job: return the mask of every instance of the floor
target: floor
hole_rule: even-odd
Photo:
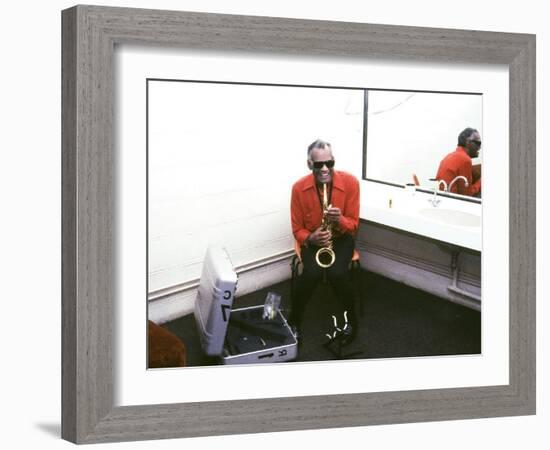
[[[326,346],[329,340],[326,334],[333,331],[333,314],[337,317],[339,323],[343,323],[343,314],[329,284],[320,284],[306,308],[302,337],[296,361],[318,361],[340,359],[388,358],[443,355],[481,354],[481,313],[464,307],[366,271],[361,271],[357,286],[363,294],[357,304],[359,323],[357,338],[349,345],[340,349],[335,343]],[[187,349],[187,366],[206,366],[220,363],[218,359],[206,357],[202,352],[193,315],[189,315],[163,325],[174,333],[184,342]],[[268,291],[276,292],[282,296],[282,312],[288,317],[290,290],[290,282],[286,281],[253,293],[235,298],[233,309],[263,304]]]

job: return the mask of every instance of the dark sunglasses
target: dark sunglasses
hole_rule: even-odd
[[[326,167],[330,169],[334,167],[335,161],[333,160],[329,160],[325,161],[314,161],[313,164],[314,169],[320,170],[321,169],[326,165]]]
[[[470,139],[469,141],[474,143],[478,145],[479,146],[481,146],[482,142],[478,140],[472,140]]]

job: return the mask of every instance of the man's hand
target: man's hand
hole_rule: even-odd
[[[308,242],[315,246],[324,247],[328,246],[331,238],[331,234],[329,230],[324,230],[320,227],[313,231],[308,238]]]
[[[341,212],[340,208],[336,207],[329,206],[327,210],[326,216],[329,221],[334,224],[338,224],[340,220],[341,216]]]

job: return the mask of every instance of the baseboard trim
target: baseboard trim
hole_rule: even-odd
[[[415,258],[405,255],[392,253],[388,248],[382,249],[363,243],[359,248],[362,268],[411,287],[427,292],[436,296],[478,311],[482,310],[480,302],[449,289],[453,282],[452,272],[450,268],[439,264],[434,264],[428,261],[419,261]],[[465,274],[461,274],[458,280],[461,289],[474,296],[481,296],[480,280]]]
[[[235,268],[239,279],[236,297],[258,290],[290,278],[290,262],[294,253],[293,249],[239,266]],[[152,292],[148,296],[148,318],[158,324],[164,323],[193,313],[195,299],[199,285],[200,279],[196,279]]]

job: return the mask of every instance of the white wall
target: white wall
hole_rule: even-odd
[[[459,133],[466,127],[476,128],[483,138],[482,117],[482,96],[478,94],[460,94],[424,92],[370,90],[368,98],[368,127],[366,168],[367,178],[402,185],[413,182],[412,173],[416,174],[422,185],[429,184],[428,180],[435,177],[441,160],[448,153],[455,150]],[[474,159],[474,163],[481,163],[481,157]]]
[[[149,293],[154,292],[199,278],[207,245],[216,244],[225,246],[235,266],[245,265],[289,251],[294,246],[290,223],[290,193],[293,182],[309,172],[306,165],[308,145],[319,137],[332,143],[338,168],[360,174],[362,143],[362,92],[358,90],[208,83],[150,81],[149,89]],[[354,114],[348,112],[355,105]]]
[[[69,449],[75,446],[59,439],[60,407],[60,74],[60,9],[74,5],[72,1],[55,0],[48,2],[31,1],[27,2],[7,2],[3,9],[1,35],[3,63],[0,78],[3,89],[1,114],[2,124],[2,220],[0,224],[3,322],[0,330],[2,341],[2,445],[7,448]],[[548,238],[542,231],[538,237],[538,282],[537,337],[539,414],[535,416],[365,427],[195,439],[96,445],[93,449],[212,449],[282,449],[305,445],[318,449],[334,449],[350,443],[378,449],[458,449],[497,448],[502,450],[524,448],[543,449],[548,439],[550,397],[548,389],[549,335],[549,321],[547,271]],[[549,90],[550,33],[548,29],[544,2],[526,0],[521,3],[464,0],[451,11],[447,3],[433,0],[379,2],[343,0],[337,2],[232,0],[166,0],[150,1],[104,0],[100,4],[109,5],[279,16],[483,30],[537,33],[538,159],[538,229],[548,229],[548,202],[543,202],[550,189],[542,177],[548,170],[548,157],[541,150],[548,148]]]

